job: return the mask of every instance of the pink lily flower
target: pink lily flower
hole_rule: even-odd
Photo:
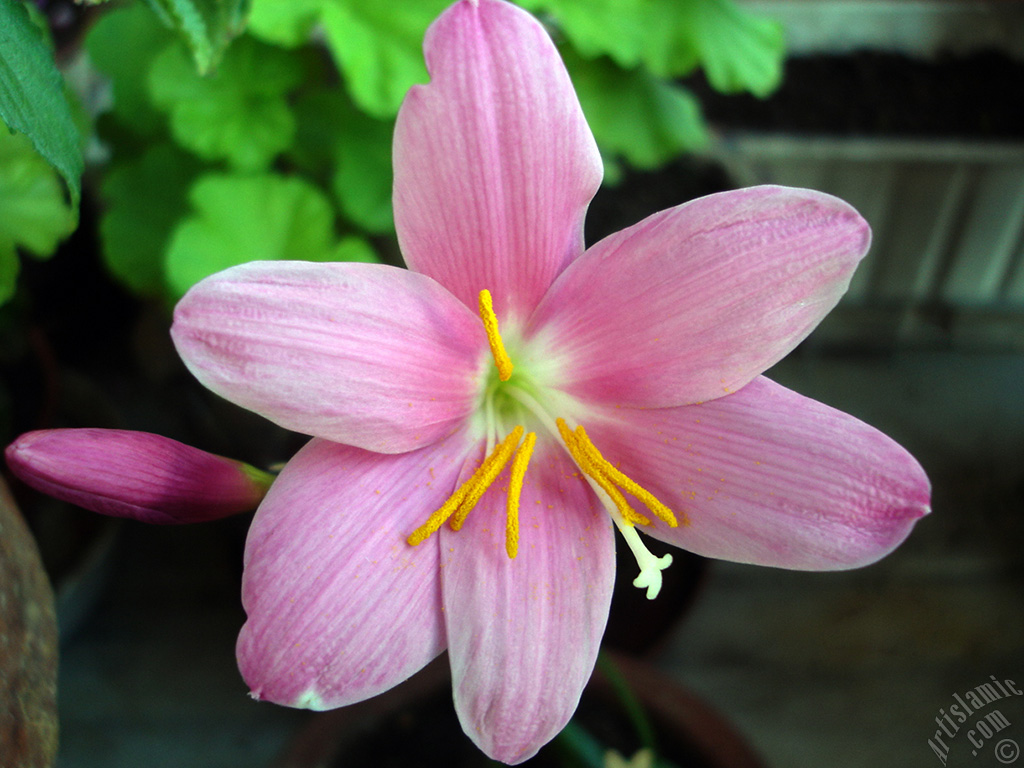
[[[655,595],[671,555],[653,555],[639,534],[712,557],[793,569],[824,570],[865,566],[893,550],[929,508],[929,482],[917,462],[895,442],[861,422],[758,376],[800,342],[838,301],[869,244],[869,227],[850,205],[808,190],[762,187],[710,196],[661,212],[584,250],[584,213],[601,180],[601,160],[561,60],[543,27],[527,13],[501,0],[460,0],[431,25],[424,46],[431,83],[411,89],[399,115],[394,142],[396,227],[408,270],[380,265],[255,262],[214,275],[194,287],[177,306],[172,336],[187,366],[210,390],[313,439],[287,464],[255,515],[246,547],[242,602],[248,615],[237,646],[240,669],[255,698],[313,710],[344,706],[386,691],[448,648],[457,711],[466,732],[488,756],[512,764],[528,759],[569,721],[594,665],[612,595],[616,528],[637,558],[637,584]]]
[[[98,513],[154,524],[177,524],[209,521],[255,509],[264,497],[273,479],[271,475],[239,461],[219,456],[156,434],[123,430],[83,428],[42,430],[25,433],[7,447],[5,454],[8,465],[17,477],[34,489]]]

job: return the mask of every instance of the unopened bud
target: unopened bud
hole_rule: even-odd
[[[157,524],[176,524],[208,521],[255,509],[273,481],[273,476],[242,462],[215,455],[165,437],[145,432],[87,428],[33,431],[22,435],[6,449],[7,463],[16,476],[35,489],[60,499],[102,514]]]

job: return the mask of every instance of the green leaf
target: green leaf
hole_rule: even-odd
[[[520,0],[521,5],[532,11],[549,10],[568,39],[584,58],[594,59],[606,54],[625,68],[633,68],[643,63],[660,74],[669,55],[675,33],[673,21],[678,12],[672,8],[662,8],[663,0]],[[683,5],[690,0],[671,0],[671,5]],[[650,23],[661,16],[655,24]]]
[[[19,263],[16,251],[13,246],[0,241],[0,306],[5,303],[15,294],[19,269]]]
[[[334,261],[341,249],[333,229],[333,212],[327,197],[315,187],[299,178],[265,174],[247,176],[239,175],[207,174],[197,180],[189,195],[194,214],[179,224],[172,236],[167,263],[169,283],[179,296],[198,280],[228,267],[255,260],[291,260]],[[343,251],[366,257],[366,251],[350,243]]]
[[[381,234],[392,233],[394,228],[391,202],[392,180],[392,165],[391,150],[394,122],[377,120],[360,111],[339,88],[319,87],[308,90],[295,102],[294,109],[299,125],[294,149],[291,155],[307,174],[330,185],[340,209],[347,219],[367,231]]]
[[[745,91],[764,98],[777,88],[782,79],[782,65],[785,53],[784,36],[781,25],[775,21],[758,17],[740,8],[730,0],[699,0],[690,7],[689,34],[710,84],[721,93],[737,93]]]
[[[369,3],[364,0],[325,0],[321,18],[331,52],[344,74],[352,98],[368,114],[383,120],[395,115],[407,91],[414,84],[427,81],[422,51],[424,33],[429,24],[450,4],[449,0],[392,0],[387,3]]]
[[[20,0],[0,0],[0,119],[11,129],[26,134],[40,155],[61,174],[70,191],[73,207],[77,209],[83,163],[79,133],[75,125],[67,99],[63,81],[58,71],[43,31],[33,23],[25,6]]]
[[[699,65],[703,66],[713,87],[727,93],[745,90],[759,96],[769,94],[779,83],[784,50],[782,28],[777,22],[761,18],[740,8],[731,0],[523,0],[522,5],[534,10],[547,9],[554,15],[566,36],[584,57],[593,59],[606,54],[624,68],[632,69],[642,64],[658,77],[671,78],[687,74]]]
[[[284,95],[301,81],[303,71],[302,62],[297,56],[249,38],[240,38],[228,52],[216,74],[204,77],[195,74],[179,45],[172,44],[157,57],[150,72],[149,85],[154,104],[169,113],[172,133],[177,142],[206,160],[225,159],[240,170],[260,170],[266,168],[276,155],[290,146],[295,133],[295,121]]]
[[[603,155],[609,162],[620,156],[636,167],[647,169],[654,168],[683,153],[700,149],[707,145],[708,139],[698,100],[685,89],[655,77],[643,70],[625,71],[606,59],[589,61],[566,49],[563,54],[585,114]]]
[[[255,36],[267,42],[287,47],[296,47],[308,41],[313,28],[319,20],[320,12],[325,0],[253,0],[247,30]]]
[[[48,257],[55,252],[60,241],[73,231],[77,223],[74,211],[66,201],[59,181],[53,169],[35,150],[27,137],[19,134],[11,134],[0,122],[0,304],[13,294],[18,269],[17,248],[23,249],[38,257]]]
[[[392,147],[393,123],[373,119],[353,110],[351,118],[340,127],[341,139],[336,145],[337,169],[332,182],[332,189],[344,214],[353,222],[369,232],[384,234],[394,231],[392,204]]]
[[[84,43],[91,61],[100,72],[110,78],[113,92],[113,113],[117,120],[143,136],[150,136],[163,129],[164,117],[154,109],[149,95],[147,76],[154,59],[174,38],[144,6],[135,4],[105,12],[90,30]]]
[[[175,30],[187,44],[199,74],[205,74],[215,69],[229,44],[244,29],[249,0],[146,0],[147,4],[165,25]]]
[[[158,296],[166,294],[165,273],[165,256],[173,229],[189,212],[187,192],[202,166],[197,160],[170,144],[154,145],[140,158],[112,167],[103,180],[102,190],[106,207],[99,226],[104,260],[111,273],[132,290],[143,295]]]
[[[380,259],[368,241],[361,237],[353,235],[347,235],[340,240],[330,260],[335,261],[359,262],[368,263],[378,263]]]
[[[295,141],[289,155],[307,175],[316,177],[317,181],[325,181],[330,178],[335,160],[335,146],[341,138],[341,126],[348,120],[351,113],[357,111],[338,85],[333,87],[315,85],[306,89],[294,100],[293,109],[297,122]]]
[[[320,22],[326,34],[328,48],[345,77],[346,88],[360,109],[379,119],[388,119],[395,115],[409,87],[427,80],[422,51],[424,33],[431,22],[450,4],[450,0],[391,0],[385,4],[360,0],[254,0],[250,23],[253,34],[280,45],[295,46],[305,42],[316,24]]]

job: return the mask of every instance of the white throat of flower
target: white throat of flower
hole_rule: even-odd
[[[484,289],[479,296],[479,310],[498,373],[498,380],[485,391],[483,407],[487,440],[485,458],[473,474],[407,539],[410,546],[420,544],[447,522],[453,530],[459,530],[472,509],[510,461],[511,465],[506,505],[506,552],[511,559],[518,554],[519,522],[519,502],[524,479],[537,438],[536,433],[518,425],[499,443],[495,397],[499,385],[502,396],[515,402],[527,413],[555,440],[560,440],[629,546],[640,568],[640,573],[633,582],[634,586],[646,589],[648,599],[654,599],[662,587],[662,571],[672,563],[671,553],[656,558],[646,547],[636,530],[636,525],[651,525],[650,519],[634,510],[622,493],[627,493],[643,504],[651,514],[672,528],[680,524],[674,513],[647,490],[623,473],[602,455],[579,423],[572,429],[564,418],[553,416],[526,387],[509,382],[514,367],[500,335],[490,293]],[[686,526],[689,522],[683,514],[682,521]]]

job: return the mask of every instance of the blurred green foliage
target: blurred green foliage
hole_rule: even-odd
[[[318,23],[322,26],[326,45],[344,78],[347,90],[360,109],[377,118],[385,119],[394,116],[409,86],[427,80],[422,53],[423,35],[428,25],[450,4],[452,0],[390,0],[385,3],[369,3],[363,0],[255,0],[249,25],[252,33],[269,41],[288,46],[303,45],[309,39],[312,26]]]
[[[32,6],[23,4],[20,0],[0,0],[0,119],[9,129],[25,134],[37,152],[61,174],[69,188],[73,205],[77,208],[83,164],[80,135],[75,123],[62,80],[55,63],[50,40],[44,22]]]
[[[291,146],[295,132],[295,119],[285,97],[302,81],[302,63],[280,49],[262,44],[249,37],[243,37],[236,42],[215,73],[199,76],[180,46],[173,44],[164,49],[155,59],[149,72],[149,93],[153,104],[168,114],[173,140],[206,161],[225,160],[230,166],[243,171],[255,171],[267,168],[277,155]]]
[[[18,271],[17,247],[37,257],[47,257],[55,251],[60,241],[74,229],[76,221],[73,209],[65,199],[61,183],[52,168],[33,147],[26,135],[12,134],[0,124],[0,303],[5,302],[13,293]]]
[[[334,261],[343,260],[376,261],[373,250],[361,237],[349,236],[339,241],[333,233],[333,212],[327,197],[313,185],[299,177],[286,177],[270,173],[250,175],[212,173],[201,176],[190,189],[189,197],[194,213],[183,220],[173,233],[167,255],[168,278],[173,291],[182,293],[195,283],[214,272],[252,260],[287,259],[314,261]]]
[[[175,30],[182,41],[187,45],[199,74],[204,75],[215,69],[229,44],[244,29],[249,5],[248,0],[144,0],[166,27]]]
[[[104,264],[121,283],[140,295],[172,302],[197,280],[220,269],[252,259],[375,260],[374,243],[386,247],[393,232],[391,205],[391,139],[395,114],[409,86],[427,79],[422,53],[424,30],[452,0],[391,0],[386,4],[349,0],[149,0],[105,5],[83,41],[90,68],[104,80],[109,98],[93,124],[76,129],[47,37],[22,0],[0,0],[0,25],[13,32],[0,54],[0,117],[23,136],[0,135],[0,303],[14,292],[18,249],[40,256],[50,255],[75,226],[83,144],[104,148],[93,168],[103,208],[99,227]],[[616,183],[624,163],[650,170],[685,152],[698,150],[709,141],[698,102],[677,80],[700,67],[716,90],[766,95],[779,84],[783,54],[782,32],[776,23],[751,15],[728,0],[518,0],[546,23],[558,42],[606,164],[606,183]]]
[[[590,59],[607,56],[625,69],[643,67],[656,77],[671,78],[687,75],[699,66],[703,68],[712,86],[723,93],[749,92],[759,96],[766,96],[779,85],[784,47],[781,26],[776,22],[755,16],[728,0],[520,0],[519,4],[531,10],[548,11],[582,57]]]

